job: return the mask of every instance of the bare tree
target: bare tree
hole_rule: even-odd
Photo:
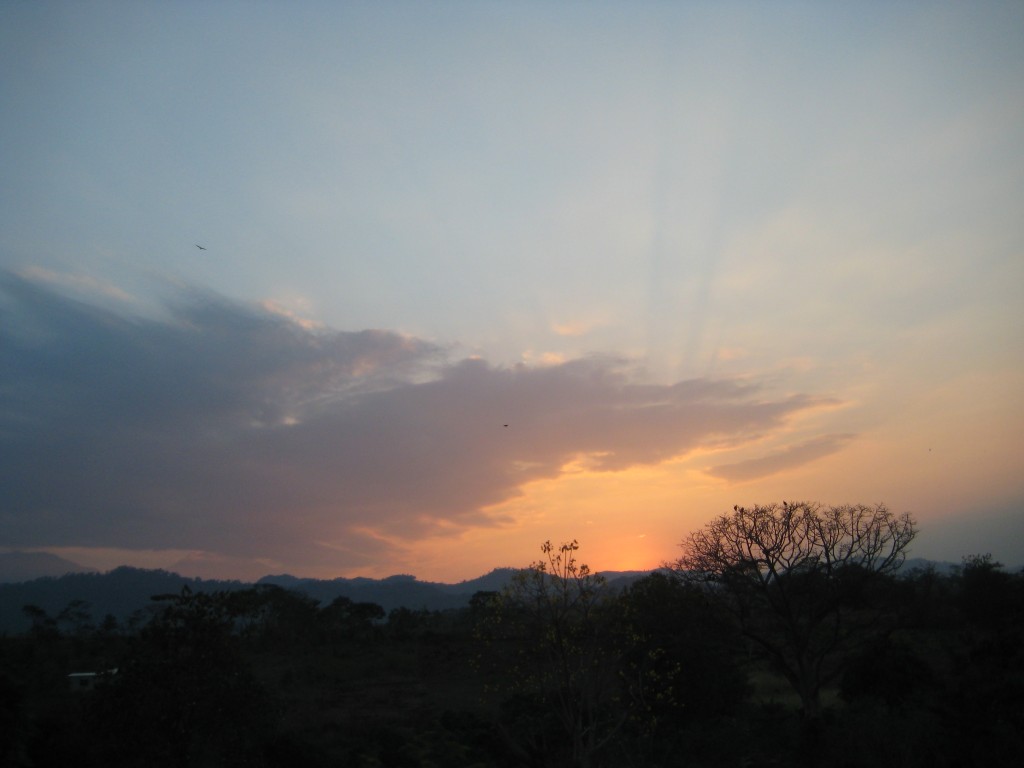
[[[820,713],[821,687],[841,671],[840,656],[884,630],[880,608],[867,598],[880,578],[898,569],[916,532],[910,514],[895,515],[884,506],[847,505],[824,508],[815,503],[782,503],[750,508],[736,507],[692,534],[680,544],[685,554],[669,566],[684,579],[709,584],[737,619],[744,634],[758,646],[799,695],[806,717],[816,720]]]

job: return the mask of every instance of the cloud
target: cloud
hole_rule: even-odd
[[[28,266],[18,272],[24,278],[42,283],[50,283],[56,286],[67,288],[74,292],[86,295],[90,294],[115,300],[129,304],[138,304],[137,299],[117,286],[90,276],[60,272],[36,266]]]
[[[570,337],[581,336],[589,332],[596,326],[595,322],[589,321],[578,320],[567,322],[553,322],[551,325],[552,332],[560,336],[566,336]]]
[[[856,436],[851,434],[832,434],[818,437],[794,446],[789,447],[766,456],[730,464],[718,465],[707,470],[708,474],[732,482],[742,482],[767,476],[798,467],[838,451]]]
[[[441,347],[382,329],[348,332],[309,328],[266,308],[244,306],[198,291],[183,291],[159,320],[131,317],[63,296],[43,284],[7,273],[0,281],[0,474],[0,539],[15,547],[65,546],[175,549],[216,553],[227,558],[267,558],[293,567],[321,562],[356,567],[423,538],[512,522],[489,514],[487,508],[517,495],[523,482],[558,476],[566,464],[584,455],[598,472],[657,463],[709,444],[733,444],[764,433],[823,400],[805,395],[771,399],[750,383],[698,379],[663,385],[636,383],[623,359],[594,357],[541,366],[495,367],[480,359],[447,360]]]
[[[561,353],[553,352],[547,352],[539,353],[532,350],[527,350],[521,354],[521,361],[528,365],[556,365],[564,363],[568,360],[567,356]]]
[[[295,323],[306,330],[311,331],[323,329],[323,324],[319,322],[300,315],[292,309],[277,301],[269,299],[260,302],[260,307],[268,312],[282,316]]]

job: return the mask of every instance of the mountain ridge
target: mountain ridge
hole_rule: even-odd
[[[497,568],[477,578],[452,584],[421,581],[413,576],[401,574],[381,579],[340,577],[328,580],[297,577],[289,574],[269,575],[252,582],[186,577],[171,571],[120,566],[108,572],[68,573],[57,577],[45,576],[22,582],[0,584],[0,633],[17,634],[27,631],[32,623],[22,610],[25,605],[35,606],[55,620],[72,601],[83,601],[93,624],[98,624],[110,615],[123,625],[141,622],[153,604],[153,595],[177,593],[186,587],[193,592],[237,591],[263,585],[272,585],[303,593],[324,605],[341,596],[356,602],[373,602],[388,611],[398,608],[433,611],[457,609],[467,606],[473,595],[480,591],[500,591],[519,569],[509,567]],[[646,574],[650,571],[602,572],[607,581],[627,583]]]
[[[49,576],[56,577],[71,573],[95,572],[94,570],[67,559],[46,552],[22,551],[15,550],[10,552],[0,552],[0,584],[7,583],[16,583]]]
[[[508,567],[495,568],[480,577],[451,584],[418,580],[414,575],[398,574],[380,579],[364,577],[325,579],[299,577],[288,574],[266,575],[255,581],[190,578],[171,571],[120,566],[107,572],[86,571],[41,576],[13,583],[0,583],[0,633],[15,634],[26,632],[32,623],[22,610],[25,605],[37,606],[55,620],[72,601],[84,601],[95,625],[110,615],[123,625],[143,621],[148,610],[152,610],[154,595],[180,592],[185,587],[194,592],[236,591],[268,584],[303,593],[324,605],[341,596],[356,602],[373,602],[388,611],[398,608],[433,611],[458,609],[466,606],[474,594],[481,591],[501,591],[519,569]],[[625,586],[652,571],[604,571],[597,573],[610,583]],[[950,573],[958,564],[914,558],[903,564],[906,570],[931,567],[941,573]],[[77,565],[53,555],[49,558],[31,558],[32,563],[64,568]],[[1,553],[0,562],[10,561],[9,553]]]

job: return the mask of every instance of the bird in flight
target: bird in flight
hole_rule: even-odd
[[[198,244],[195,244],[195,246],[199,249],[204,251],[208,249]]]

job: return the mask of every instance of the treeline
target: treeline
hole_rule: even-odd
[[[849,563],[840,589],[797,568],[766,581],[760,598],[755,581],[710,582],[707,573],[666,569],[614,591],[577,560],[577,546],[545,544],[543,559],[518,573],[507,590],[477,593],[465,609],[441,611],[391,610],[342,598],[324,605],[301,593],[270,585],[219,593],[182,592],[155,596],[151,618],[134,628],[89,619],[86,605],[71,606],[63,618],[34,613],[30,633],[0,640],[0,764],[15,766],[726,766],[997,766],[1022,764],[1024,745],[1024,575],[1008,572],[988,557],[970,557],[951,575],[924,569],[898,575]],[[811,712],[777,651],[790,640],[757,634],[795,631],[795,625],[812,628],[800,642],[816,644],[819,712]],[[809,606],[841,616],[839,627],[807,614],[807,624],[791,625],[771,617],[781,590],[793,617]],[[68,678],[70,672],[99,672],[95,678]]]
[[[76,573],[0,585],[0,634],[21,634],[27,630],[30,621],[19,611],[23,605],[35,605],[55,617],[73,600],[86,601],[97,621],[105,620],[108,614],[116,621],[127,624],[145,619],[150,596],[161,593],[176,592],[186,585],[194,592],[228,592],[248,589],[257,585],[270,584],[302,592],[326,604],[342,595],[356,602],[376,602],[387,610],[401,606],[439,610],[464,607],[473,593],[482,589],[499,589],[509,580],[514,569],[498,569],[471,581],[458,584],[443,584],[419,581],[412,576],[392,576],[382,579],[365,578],[320,580],[287,576],[265,576],[256,584],[233,581],[188,578],[168,571],[141,569],[122,566],[106,573]]]

